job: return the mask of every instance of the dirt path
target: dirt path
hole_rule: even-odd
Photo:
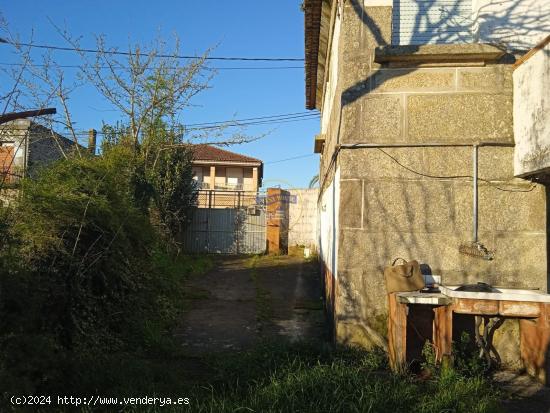
[[[189,310],[185,313],[175,334],[189,351],[196,354],[230,350],[240,350],[250,348],[261,339],[282,338],[293,340],[323,340],[325,331],[321,297],[321,286],[316,264],[300,257],[286,256],[256,256],[254,257],[221,257],[213,270],[204,275],[193,278],[188,282],[189,296]]]

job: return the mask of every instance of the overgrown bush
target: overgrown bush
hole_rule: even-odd
[[[192,146],[184,141],[182,133],[177,130],[168,130],[161,118],[145,125],[146,130],[137,148],[129,136],[128,129],[125,125],[106,126],[102,129],[105,136],[102,144],[103,152],[107,157],[122,151],[130,151],[132,155],[132,173],[135,195],[142,208],[147,211],[154,226],[166,245],[176,252],[180,251],[179,241],[182,231],[190,218],[191,208],[196,204],[196,184],[193,179],[192,168]]]
[[[101,157],[73,158],[56,162],[40,172],[34,180],[23,180],[19,200],[0,210],[0,338],[0,386],[4,392],[28,392],[64,390],[81,386],[85,383],[95,388],[102,382],[109,382],[107,372],[102,379],[83,373],[84,366],[114,354],[142,354],[160,352],[169,341],[165,340],[170,325],[176,318],[182,292],[182,278],[185,274],[181,258],[170,256],[166,237],[158,232],[158,225],[151,219],[159,198],[167,199],[165,210],[177,215],[177,198],[192,199],[192,179],[184,170],[189,162],[188,154],[178,158],[159,156],[158,178],[144,167],[143,158],[135,148],[121,142],[111,146]],[[188,183],[172,189],[166,182],[179,173],[185,174],[179,181]],[[180,207],[183,221],[189,203]]]

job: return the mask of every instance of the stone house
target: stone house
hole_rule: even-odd
[[[23,176],[32,175],[38,168],[61,158],[66,154],[75,149],[75,143],[61,135],[45,127],[27,119],[20,119],[0,125],[0,174],[6,177],[4,181],[11,182],[15,182]]]
[[[256,195],[262,184],[263,170],[263,164],[261,160],[226,150],[211,145],[202,144],[193,146],[193,177],[197,182],[198,187],[204,191],[200,191],[198,201],[199,207],[225,207],[246,206],[256,204]]]
[[[328,311],[332,315],[334,339],[341,343],[385,346],[387,330],[387,301],[382,270],[395,258],[417,259],[451,286],[483,281],[493,285],[548,290],[547,246],[547,193],[543,174],[520,177],[514,176],[513,64],[517,57],[534,46],[548,33],[548,1],[433,0],[305,0],[306,107],[321,111],[321,132],[315,139],[315,151],[320,153],[319,235]],[[517,321],[508,319],[494,337],[512,361],[517,359]],[[460,254],[458,246],[478,241],[495,255],[491,261]],[[478,175],[477,199],[473,199],[473,178]]]

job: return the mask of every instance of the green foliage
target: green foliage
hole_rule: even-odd
[[[198,377],[193,382],[179,383],[180,388],[173,387],[173,394],[190,395],[192,412],[230,412],[241,411],[274,412],[417,412],[423,413],[458,412],[490,413],[499,411],[496,401],[498,394],[483,378],[468,378],[450,369],[428,381],[418,381],[412,376],[393,375],[389,370],[385,354],[379,351],[370,352],[356,348],[340,347],[334,349],[329,346],[310,343],[274,343],[264,342],[251,350],[240,353],[212,355],[196,364],[188,360],[172,369],[172,374],[186,364],[207,372],[207,376]],[[149,412],[172,411],[182,411],[177,409],[150,407]],[[193,372],[189,367],[185,370],[188,377]],[[136,411],[145,411],[140,406]]]
[[[295,344],[264,344],[253,350],[239,355],[221,358],[215,368],[220,385],[214,382],[207,400],[199,399],[193,403],[194,411],[205,412],[259,411],[266,412],[345,412],[349,411],[380,412],[480,412],[498,412],[496,400],[498,395],[483,378],[470,379],[454,371],[446,371],[427,382],[415,381],[412,376],[398,376],[389,372],[385,354],[379,351],[370,352],[355,348],[339,348],[332,350],[328,347],[320,347],[313,344],[299,343]]]
[[[439,368],[436,356],[434,345],[427,340],[424,344],[422,350],[422,354],[423,360],[420,366],[424,369],[432,372],[436,372]]]
[[[130,128],[124,125],[118,124],[114,126],[105,125],[103,131],[105,138],[102,145],[103,152],[108,155],[115,151],[131,151],[133,155],[131,163],[133,170],[135,196],[144,210],[148,210],[152,221],[158,233],[172,250],[179,252],[180,248],[179,241],[181,233],[190,218],[191,208],[196,204],[196,184],[192,177],[192,146],[184,142],[180,128],[176,127],[168,128],[163,119],[163,112],[154,112],[157,117],[145,124],[141,138],[137,145],[130,136]]]
[[[476,377],[485,375],[490,372],[491,367],[485,359],[479,357],[479,349],[475,343],[471,339],[470,335],[466,332],[462,332],[460,339],[460,341],[453,343],[454,367],[457,371],[464,375],[471,377]]]
[[[145,176],[152,189],[152,204],[158,218],[158,227],[161,233],[170,244],[177,247],[179,238],[190,216],[190,210],[196,200],[195,182],[192,177],[192,152],[190,146],[185,144],[174,135],[165,133],[161,127],[157,132],[149,134],[143,144],[143,157]]]
[[[106,141],[106,150],[101,157],[72,158],[55,163],[41,171],[34,180],[23,180],[19,200],[9,208],[0,208],[0,372],[0,387],[5,391],[34,393],[38,392],[73,389],[86,390],[86,383],[97,389],[100,383],[115,383],[117,378],[109,379],[111,373],[94,372],[96,378],[86,373],[86,364],[111,364],[111,357],[127,359],[151,357],[173,349],[174,345],[169,333],[182,308],[183,282],[186,275],[207,270],[211,264],[211,259],[168,255],[167,239],[160,234],[153,218],[158,199],[168,199],[166,211],[186,217],[182,205],[178,211],[173,204],[183,197],[191,200],[191,186],[180,184],[177,196],[172,188],[166,186],[164,178],[182,174],[181,182],[192,181],[182,170],[189,165],[189,157],[163,158],[158,176],[145,166],[143,155],[131,144],[121,139],[117,141]]]

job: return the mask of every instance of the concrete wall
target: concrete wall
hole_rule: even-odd
[[[363,7],[351,0],[343,6],[339,59],[338,85],[321,162],[321,175],[339,180],[339,210],[336,214],[338,224],[325,229],[328,217],[321,212],[321,248],[325,265],[329,264],[324,250],[330,247],[330,230],[337,235],[334,299],[336,338],[339,342],[383,346],[386,327],[386,296],[382,269],[396,257],[415,259],[430,266],[434,274],[441,274],[446,284],[483,281],[496,285],[547,289],[546,218],[545,187],[513,178],[513,148],[502,146],[480,148],[479,229],[479,240],[495,253],[495,261],[485,261],[458,254],[459,245],[472,239],[472,183],[470,178],[451,178],[472,175],[472,148],[466,147],[399,148],[371,149],[341,149],[330,166],[337,143],[349,144],[360,143],[406,144],[431,142],[468,144],[490,142],[513,143],[512,110],[512,68],[508,65],[493,64],[485,67],[439,63],[434,67],[388,68],[373,62],[374,46],[390,43],[392,7]],[[330,197],[330,186],[323,186],[322,202]],[[332,174],[339,169],[339,179]]]
[[[514,118],[514,134],[516,143],[514,161],[514,173],[519,176],[537,173],[550,168],[550,43],[538,51],[530,58],[517,67],[513,74],[514,86],[514,104],[513,108]]]
[[[317,207],[319,190],[315,188],[313,189],[294,189],[288,190],[291,197],[291,201],[289,205],[289,239],[288,246],[302,245],[318,249],[317,222]]]

